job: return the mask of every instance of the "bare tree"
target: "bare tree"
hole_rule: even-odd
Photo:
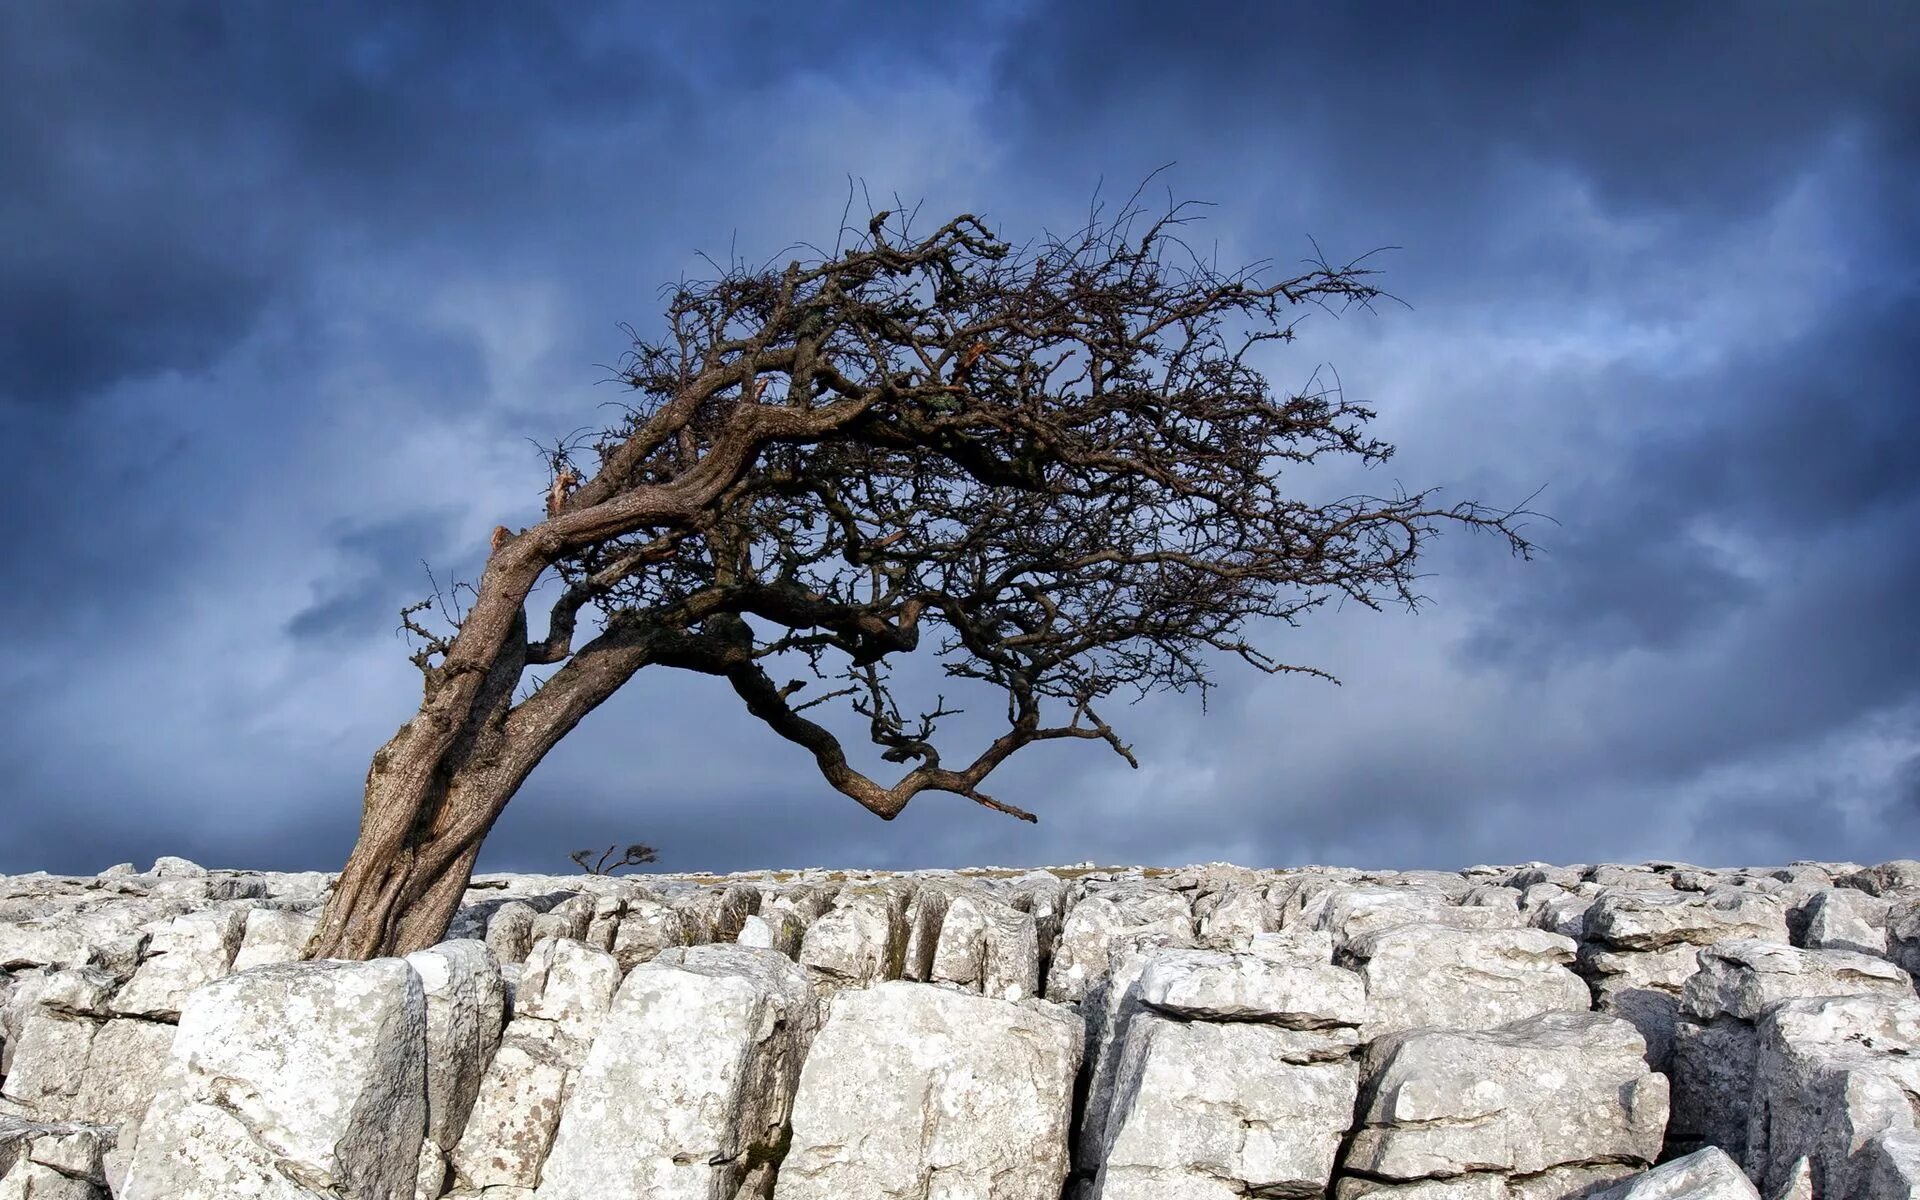
[[[572,861],[588,874],[599,876],[611,875],[621,867],[648,864],[657,861],[657,853],[655,849],[644,844],[630,844],[619,859],[609,862],[618,846],[610,846],[593,861],[594,852],[591,848],[579,850],[569,856]]]
[[[579,722],[644,667],[670,667],[724,678],[755,718],[810,753],[825,783],[886,820],[923,792],[946,792],[1030,822],[1034,816],[982,789],[990,773],[1025,745],[1062,738],[1102,742],[1132,765],[1134,756],[1101,711],[1113,696],[1209,687],[1209,664],[1233,656],[1265,672],[1326,672],[1277,660],[1247,638],[1338,598],[1413,606],[1416,555],[1443,521],[1497,532],[1524,557],[1517,510],[1434,503],[1431,491],[1309,504],[1281,490],[1282,475],[1331,454],[1380,463],[1393,449],[1362,431],[1374,414],[1330,388],[1278,395],[1248,356],[1263,343],[1290,341],[1304,308],[1360,306],[1381,295],[1358,262],[1264,282],[1265,263],[1222,273],[1179,241],[1186,204],[1150,218],[1131,200],[1116,217],[1015,250],[969,214],[918,237],[910,220],[882,211],[852,244],[777,268],[731,265],[715,279],[671,288],[662,337],[636,341],[618,375],[639,398],[589,449],[554,448],[545,519],[519,532],[501,527],[468,608],[439,636],[414,623],[425,690],[419,710],[372,758],[359,837],[306,952],[316,958],[410,953],[444,935],[487,831],[535,766]],[[888,663],[927,646],[950,678],[1005,698],[1006,727],[969,758],[950,761],[936,746],[947,700],[910,715],[897,702]],[[806,710],[841,701],[899,775],[884,782],[853,766],[837,735]],[[525,605],[542,577],[558,582],[544,636],[531,638]],[[535,689],[519,687],[531,668],[558,667]],[[801,703],[809,678],[832,687]]]

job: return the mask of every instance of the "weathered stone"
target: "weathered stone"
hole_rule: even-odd
[[[1910,974],[1920,980],[1920,894],[1897,899],[1890,908],[1887,925],[1888,955]]]
[[[1812,949],[1848,950],[1885,957],[1888,952],[1887,922],[1891,903],[1886,899],[1854,888],[1825,888],[1815,892],[1797,912],[1796,944]]]
[[[1913,1200],[1920,1195],[1920,1133],[1909,1130],[1884,1132],[1870,1139],[1862,1152],[1856,1176],[1857,1181],[1855,1195],[1862,1200]]]
[[[1667,1070],[1672,1060],[1674,1031],[1679,1012],[1680,994],[1687,980],[1698,971],[1699,946],[1684,941],[1661,949],[1641,951],[1612,951],[1590,942],[1580,946],[1579,968],[1593,990],[1596,1009],[1632,1021],[1647,1044],[1647,1061],[1657,1070]]]
[[[792,1143],[775,1182],[774,1200],[843,1200],[854,1197],[990,1197],[994,1200],[1057,1200],[1067,1172],[1067,1136],[1074,1079],[1081,1056],[1081,1023],[1072,1013],[1035,1001],[1002,1001],[930,984],[891,982],[835,994],[826,1023],[805,1062],[792,1115]]]
[[[1615,1187],[1593,1194],[1588,1200],[1760,1200],[1759,1193],[1734,1160],[1718,1148],[1710,1146],[1685,1156],[1672,1159]]]
[[[482,1077],[466,1124],[448,1157],[457,1187],[535,1187],[579,1068],[610,1009],[622,976],[614,956],[573,939],[544,939],[530,950],[514,991],[513,1014]]]
[[[532,931],[534,922],[539,914],[531,905],[519,900],[511,900],[502,904],[494,910],[488,921],[484,940],[499,963],[519,963],[525,959],[533,943]]]
[[[1486,929],[1518,926],[1523,923],[1518,913],[1485,907],[1460,908],[1445,893],[1408,887],[1346,887],[1327,890],[1308,902],[1301,912],[1301,921],[1312,927],[1330,932],[1338,949],[1363,935],[1408,923],[1442,924],[1465,929]]]
[[[177,1021],[187,996],[195,989],[227,975],[241,943],[247,917],[245,910],[215,909],[175,917],[152,936],[147,955],[126,985],[113,997],[112,1008],[122,1015]]]
[[[782,1144],[802,1059],[819,1023],[818,1005],[805,970],[771,950],[729,945],[669,951],[632,971],[621,986],[567,1103],[536,1194],[540,1200],[689,1200],[766,1194]]]
[[[1756,1021],[1768,1007],[1783,1000],[1801,997],[1878,994],[1901,997],[1913,996],[1912,980],[1901,969],[1882,959],[1850,951],[1797,949],[1774,942],[1738,939],[1718,943],[1697,952],[1699,968],[1683,987],[1682,1008],[1689,1014],[1706,1020],[1722,1014]]]
[[[1162,1013],[1185,1019],[1217,1021],[1261,1021],[1297,1029],[1316,1029],[1337,1026],[1359,1026],[1368,1019],[1368,1000],[1361,976],[1332,965],[1279,963],[1250,953],[1171,949],[1150,952],[1138,987],[1141,1002]]]
[[[412,1195],[426,1112],[424,1077],[426,1003],[419,978],[401,959],[383,959],[362,963],[324,961],[263,967],[209,984],[193,993],[182,1013],[163,1086],[146,1114],[123,1189],[122,1200],[219,1200],[236,1197],[302,1197],[329,1191],[374,1200],[405,1200]]]
[[[1771,896],[1739,891],[1713,891],[1702,893],[1649,892],[1610,888],[1602,892],[1586,915],[1586,938],[1617,950],[1659,950],[1682,944],[1703,945],[1739,937],[1789,943],[1785,905]]]
[[[1643,1040],[1629,1023],[1599,1013],[1549,1013],[1487,1031],[1416,1031],[1390,1035],[1372,1044],[1365,1053],[1366,1089],[1361,1106],[1363,1125],[1353,1136],[1344,1168],[1378,1178],[1411,1180],[1490,1169],[1529,1175],[1558,1165],[1603,1162],[1651,1163],[1658,1153],[1667,1116],[1667,1083],[1646,1067]]]
[[[943,881],[924,881],[916,887],[908,903],[905,916],[907,931],[905,949],[900,978],[917,981],[928,981],[932,976],[934,959],[943,934],[943,925],[950,905],[960,892],[953,884]]]
[[[160,879],[195,878],[206,877],[209,873],[207,869],[183,857],[171,856],[160,856],[145,874]]]
[[[1747,1151],[1748,1110],[1750,1106],[1757,1035],[1749,1021],[1723,1016],[1709,1020],[1686,1018],[1676,1023],[1671,1069],[1671,1113],[1667,1133],[1667,1152],[1688,1153],[1710,1145],[1744,1162]]]
[[[1769,1195],[1782,1188],[1800,1157],[1810,1160],[1814,1191],[1819,1196],[1842,1197],[1857,1195],[1860,1150],[1878,1133],[1913,1131],[1920,1100],[1920,1000],[1870,996],[1801,998],[1776,1005],[1759,1023],[1748,1131],[1747,1171]]]
[[[1835,880],[1839,885],[1863,890],[1875,895],[1889,895],[1897,892],[1920,891],[1920,860],[1894,860],[1845,874]]]
[[[300,961],[318,923],[318,914],[288,909],[260,907],[247,911],[241,942],[232,962],[231,971],[237,972],[258,966]]]
[[[1175,893],[1149,887],[1129,887],[1094,893],[1083,897],[1067,914],[1045,978],[1046,998],[1060,1002],[1077,1002],[1086,994],[1091,980],[1107,967],[1111,943],[1120,933],[1161,932],[1184,943],[1193,940],[1194,928],[1188,900]]]
[[[1587,984],[1564,965],[1574,960],[1576,945],[1570,938],[1533,928],[1470,930],[1420,923],[1393,926],[1350,940],[1345,953],[1358,961],[1370,1014],[1363,1035],[1366,1040],[1399,1030],[1430,1026],[1457,1029],[1487,1029],[1551,1011],[1586,1011],[1592,1002]]]
[[[1273,931],[1276,927],[1276,917],[1268,899],[1265,885],[1256,883],[1231,883],[1195,905],[1198,939],[1202,945],[1215,949],[1244,950],[1253,936]]]
[[[761,912],[748,916],[743,922],[735,941],[740,945],[749,947],[771,949],[791,959],[797,955],[805,930],[797,914],[790,909],[779,906],[766,906]]]
[[[595,897],[591,894],[582,892],[564,896],[534,918],[529,931],[531,943],[536,944],[547,938],[564,939],[583,942],[591,923]]]
[[[514,1014],[552,1021],[565,1027],[574,1022],[591,1022],[566,1031],[577,1037],[590,1038],[592,1030],[604,1016],[623,975],[612,954],[599,951],[576,939],[548,938],[536,943],[528,954],[519,977]]]
[[[507,1013],[506,987],[496,960],[483,942],[467,939],[444,942],[407,956],[406,960],[421,979],[426,1004],[425,1064],[428,1112],[420,1172],[421,1190],[438,1197],[448,1156],[457,1144],[471,1112],[486,1069],[499,1046]]]
[[[650,959],[667,948],[687,945],[690,939],[681,913],[667,904],[651,899],[636,899],[630,901],[620,921],[611,951],[623,973]]]
[[[1351,1119],[1358,1083],[1356,1064],[1348,1060],[1302,1064],[1293,1058],[1295,1031],[1250,1023],[1213,1024],[1175,1021],[1143,1013],[1130,1022],[1090,1196],[1101,1200],[1159,1200],[1177,1197],[1319,1195],[1331,1178],[1341,1137]]]
[[[105,1200],[107,1177],[103,1162],[115,1143],[116,1131],[108,1125],[74,1122],[36,1122],[0,1113],[0,1200]]]
[[[815,921],[806,931],[798,957],[799,963],[810,970],[818,983],[827,988],[865,986],[878,981],[899,978],[905,959],[906,938],[905,897],[899,890],[851,886],[840,893],[833,908]]]

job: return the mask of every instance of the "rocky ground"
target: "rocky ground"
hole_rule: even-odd
[[[798,871],[715,877],[480,876],[443,944],[400,960],[296,963],[330,877],[206,869],[165,858],[143,873],[126,864],[92,877],[0,876],[0,1200],[295,1198],[934,1200],[1175,1200],[1331,1196],[1339,1200],[1630,1200],[1920,1197],[1920,861],[1711,870],[1676,863],[1419,871],[1074,868],[885,874]]]

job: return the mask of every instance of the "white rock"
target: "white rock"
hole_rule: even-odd
[[[1650,1164],[1658,1154],[1667,1117],[1667,1080],[1646,1068],[1642,1039],[1629,1023],[1598,1013],[1548,1013],[1488,1031],[1418,1031],[1389,1035],[1367,1048],[1363,1125],[1353,1136],[1344,1168],[1380,1178],[1406,1180],[1457,1175],[1472,1169],[1530,1174],[1561,1165],[1606,1161]]]
[[[247,917],[246,911],[228,908],[209,910],[177,916],[154,934],[146,957],[127,984],[116,995],[111,1005],[116,1013],[153,1019],[177,1020],[187,996],[195,989],[227,975],[241,943]]]
[[[804,970],[772,950],[726,945],[670,951],[631,972],[622,984],[567,1103],[536,1194],[542,1200],[691,1200],[764,1194],[784,1135],[800,1064],[819,1023],[818,1004]]]
[[[532,934],[534,922],[540,914],[530,905],[520,900],[510,900],[497,907],[488,919],[484,941],[501,964],[522,962],[529,952],[534,940]]]
[[[1850,951],[1797,949],[1774,942],[1740,939],[1719,942],[1698,952],[1699,970],[1683,985],[1682,1008],[1689,1014],[1705,1020],[1723,1014],[1750,1021],[1758,1019],[1768,1007],[1781,1001],[1798,997],[1880,994],[1909,999],[1913,994],[1912,982],[1905,972],[1882,959]]]
[[[1357,1086],[1357,1067],[1349,1060],[1302,1064],[1293,1059],[1294,1030],[1247,1023],[1215,1024],[1175,1021],[1143,1013],[1130,1022],[1091,1196],[1100,1200],[1161,1200],[1165,1198],[1319,1194],[1331,1177],[1341,1136],[1351,1121]]]
[[[426,1003],[425,1052],[428,1113],[425,1140],[431,1163],[443,1174],[445,1160],[457,1144],[475,1102],[486,1069],[499,1046],[507,1014],[507,994],[499,965],[483,942],[465,939],[444,942],[405,957],[421,980]]]
[[[1422,1027],[1486,1029],[1552,1011],[1587,1011],[1592,1003],[1589,988],[1566,965],[1574,960],[1576,945],[1570,938],[1533,928],[1470,930],[1421,923],[1393,926],[1349,941],[1347,955],[1362,962],[1359,970],[1371,1014],[1362,1036],[1367,1040],[1401,1030]]]
[[[849,1200],[854,1197],[990,1197],[994,1200],[1057,1200],[1067,1172],[1067,1136],[1074,1079],[1081,1056],[1081,1023],[1072,1013],[1036,1001],[1006,1002],[929,984],[887,982],[868,989],[840,991],[803,1067],[792,1117],[792,1144],[775,1181],[774,1200]]]
[[[588,1044],[610,1006],[622,974],[614,956],[573,939],[548,938],[536,943],[528,953],[515,994],[514,1015],[554,1022],[567,1035]]]
[[[1595,1194],[1587,1200],[1760,1200],[1759,1193],[1734,1160],[1716,1146],[1668,1161],[1617,1186]]]
[[[254,908],[246,913],[244,931],[230,969],[235,972],[258,966],[300,961],[318,923],[318,914],[283,908]]]
[[[1362,1025],[1369,1017],[1364,984],[1357,974],[1331,965],[1279,963],[1256,955],[1221,951],[1172,949],[1151,952],[1139,984],[1140,1001],[1165,1014],[1195,1020],[1255,1020],[1301,1029]]]
[[[764,907],[761,912],[748,916],[743,922],[736,939],[737,944],[748,947],[771,949],[790,959],[797,955],[805,929],[797,914],[789,909],[777,905]]]
[[[1045,994],[1050,1001],[1075,1003],[1085,995],[1092,980],[1107,967],[1111,942],[1124,931],[1132,935],[1160,933],[1185,944],[1193,939],[1194,927],[1189,904],[1183,896],[1155,887],[1134,886],[1093,893],[1082,898],[1067,914],[1045,978]]]
[[[1857,1194],[1860,1150],[1878,1133],[1913,1131],[1920,1100],[1920,1000],[1873,995],[1789,1000],[1773,1008],[1759,1023],[1748,1131],[1747,1172],[1771,1195],[1785,1186],[1798,1158],[1809,1158],[1815,1194],[1839,1198]]]
[[[667,948],[687,945],[690,940],[682,914],[670,906],[657,900],[643,898],[630,901],[620,921],[611,950],[623,972],[650,959]]]
[[[1523,922],[1518,913],[1485,907],[1460,908],[1446,893],[1408,887],[1338,887],[1320,893],[1305,905],[1299,919],[1311,927],[1331,932],[1337,949],[1365,934],[1409,923],[1444,924],[1460,928],[1485,929],[1517,926]]]
[[[197,878],[209,875],[207,869],[185,858],[173,856],[162,856],[157,858],[146,874],[161,879]]]
[[[1609,888],[1601,893],[1586,914],[1586,938],[1618,950],[1658,950],[1682,944],[1701,945],[1737,938],[1748,938],[1789,943],[1785,906],[1774,897],[1747,892],[1719,891],[1704,893],[1651,892]]]
[[[1800,909],[1801,932],[1797,942],[1807,948],[1846,950],[1882,956],[1888,953],[1887,921],[1891,905],[1888,900],[1854,888],[1825,888],[1816,892]]]
[[[411,1197],[426,1114],[424,1075],[426,1002],[418,977],[401,959],[384,959],[363,963],[327,961],[263,967],[213,983],[194,992],[182,1013],[164,1084],[146,1116],[120,1197],[126,1200],[218,1200],[239,1197],[301,1198],[330,1189],[369,1200],[404,1200]]]
[[[898,979],[904,966],[907,934],[904,894],[900,890],[851,885],[840,893],[833,908],[817,919],[806,931],[797,960],[825,987],[861,987],[881,980]]]

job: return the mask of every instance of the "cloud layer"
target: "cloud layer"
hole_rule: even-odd
[[[709,679],[643,677],[595,715],[539,769],[488,841],[483,869],[561,869],[577,847],[646,839],[668,869],[1124,861],[1460,866],[1475,861],[1884,859],[1920,839],[1920,44],[1895,10],[1713,5],[1427,10],[1384,21],[1344,7],[1243,5],[987,4],[932,17],[861,3],[639,18],[627,6],[478,6],[449,21],[374,5],[215,11],[189,4],[18,6],[0,17],[0,432],[9,448],[0,750],[0,871],[83,870],[175,852],[218,865],[330,869],[351,846],[365,761],[418,700],[396,610],[475,571],[492,525],[530,520],[545,478],[531,444],[598,421],[622,323],[657,320],[659,286],[731,252],[756,261],[835,234],[850,182],[940,216],[975,210],[1017,240],[1082,220],[1096,185],[1114,202],[1158,166],[1178,196],[1215,202],[1194,243],[1232,262],[1374,249],[1402,306],[1305,325],[1265,366],[1288,387],[1328,362],[1401,453],[1370,477],[1303,480],[1312,487],[1409,485],[1511,504],[1539,491],[1541,561],[1520,565],[1487,539],[1447,538],[1431,557],[1421,612],[1326,612],[1269,643],[1344,685],[1224,670],[1209,706],[1162,696],[1115,714],[1144,768],[1086,746],[1038,746],[996,776],[996,792],[1042,815],[1035,828],[935,795],[883,824],[832,792]]]

